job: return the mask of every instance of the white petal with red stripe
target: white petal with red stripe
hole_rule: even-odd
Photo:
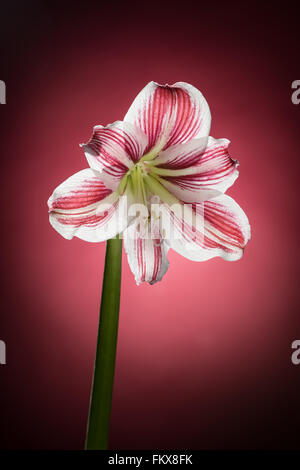
[[[167,242],[171,248],[183,256],[194,261],[204,261],[214,257],[219,256],[226,260],[233,261],[241,258],[245,247],[250,238],[250,227],[248,219],[244,212],[240,207],[231,197],[223,194],[215,198],[198,204],[188,205],[183,203],[181,215],[178,210],[172,211],[170,207],[163,203],[161,209],[161,221],[163,228],[163,232],[167,233]]]
[[[192,203],[196,202],[198,203],[218,196],[222,193],[215,189],[203,187],[199,187],[196,191],[194,188],[189,188],[187,187],[183,188],[180,184],[176,183],[170,178],[164,178],[159,178],[160,183],[174,196],[178,199],[184,202],[188,203]]]
[[[71,239],[75,236],[81,239],[91,242],[98,242],[106,240],[115,236],[122,231],[128,226],[127,217],[127,201],[126,196],[119,197],[118,193],[113,193],[110,189],[106,188],[95,172],[90,169],[85,169],[75,174],[59,185],[48,200],[48,204],[50,216],[50,222],[54,229],[66,239]]]
[[[150,82],[146,86],[137,96],[125,116],[124,120],[133,124],[141,129],[147,135],[148,139],[147,152],[153,149],[160,150],[196,138],[209,135],[211,119],[209,107],[205,99],[199,90],[189,84],[182,82],[178,82],[173,85],[160,85],[154,82]]]
[[[209,136],[205,136],[198,139],[193,139],[185,143],[174,145],[160,152],[153,162],[159,168],[171,170],[181,170],[192,166],[198,163],[200,159],[208,144]]]
[[[199,141],[199,150],[197,150],[198,141],[195,140],[185,144],[170,148],[160,154],[155,162],[160,164],[153,169],[161,179],[161,183],[173,194],[178,198],[186,202],[199,202],[216,196],[220,193],[224,193],[234,182],[238,176],[238,162],[230,157],[228,150],[229,140],[225,139],[216,139],[209,137],[206,147],[203,148],[203,142]]]
[[[116,189],[121,179],[126,173],[142,156],[147,145],[147,137],[141,130],[128,122],[117,121],[105,127],[101,126],[94,127],[92,139],[86,144],[82,144],[88,162],[91,168],[101,172],[101,178],[107,187],[113,190]]]
[[[169,264],[167,257],[167,253],[169,248],[161,236],[158,225],[154,221],[145,228],[144,222],[139,218],[123,233],[125,252],[126,250],[129,265],[135,277],[137,285],[146,282],[153,284],[161,280],[168,268]]]

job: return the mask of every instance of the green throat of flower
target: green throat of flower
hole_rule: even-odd
[[[142,159],[129,169],[125,176],[121,180],[117,190],[120,195],[127,194],[135,202],[143,204],[146,206],[152,195],[156,195],[164,202],[171,206],[173,204],[178,202],[178,200],[166,190],[162,183],[163,181],[159,173],[160,173],[153,163],[153,158],[145,159],[146,154]]]

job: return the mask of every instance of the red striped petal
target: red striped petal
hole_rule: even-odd
[[[226,139],[216,139],[209,137],[207,145],[204,150],[200,141],[199,151],[197,151],[197,141],[192,141],[186,144],[180,145],[169,149],[159,155],[158,159],[157,173],[161,175],[161,183],[173,194],[179,199],[188,202],[199,202],[209,198],[217,196],[218,192],[224,193],[234,182],[238,176],[238,162],[230,157],[228,150],[228,146],[230,142]]]
[[[174,213],[169,207],[163,204],[161,209],[162,215],[162,222],[165,230],[169,229],[167,244],[172,248],[186,258],[196,261],[203,261],[218,256],[230,261],[241,259],[245,247],[250,238],[250,226],[246,215],[236,202],[230,196],[222,195],[210,200],[197,204],[183,206],[191,211],[192,217],[183,217],[189,213],[182,208],[182,215],[180,215],[178,210]]]
[[[193,139],[185,143],[174,145],[159,153],[159,155],[155,158],[154,162],[157,167],[163,169],[175,170],[179,170],[187,168],[197,164],[201,158],[208,144],[209,136],[205,136],[198,139]]]
[[[148,143],[146,152],[154,148],[165,149],[173,145],[185,142],[194,138],[198,138],[209,134],[211,118],[209,108],[207,103],[201,92],[191,85],[183,82],[179,82],[172,85],[160,85],[154,82],[150,82],[139,94],[134,101],[125,116],[124,120],[133,124],[141,129],[148,136]]]
[[[161,237],[158,226],[152,221],[152,228],[146,227],[141,227],[141,221],[139,217],[124,233],[124,245],[128,260],[129,265],[135,277],[137,285],[146,282],[153,284],[161,280],[168,268],[169,264],[167,257],[168,247]]]
[[[103,173],[103,180],[110,189],[115,190],[122,178],[131,166],[138,161],[143,154],[147,144],[147,137],[143,134],[141,130],[137,128],[132,124],[120,121],[116,122],[105,127],[101,126],[94,127],[93,135],[90,141],[86,144],[82,144],[90,167]]]
[[[89,169],[85,169],[73,175],[60,185],[56,189],[48,201],[48,205],[50,214],[50,222],[54,229],[66,239],[71,239],[75,236],[84,240],[92,242],[103,241],[113,237],[122,231],[127,227],[127,217],[125,216],[126,204],[125,198],[121,198],[109,189],[105,187],[93,170]]]

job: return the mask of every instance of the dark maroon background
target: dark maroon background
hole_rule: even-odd
[[[105,244],[89,244],[76,239],[68,243],[49,226],[46,202],[56,185],[86,165],[79,143],[88,139],[93,125],[112,122],[123,117],[136,94],[151,79],[165,84],[184,80],[200,88],[210,104],[212,115],[212,136],[230,138],[232,155],[240,160],[240,178],[229,192],[249,215],[253,236],[242,261],[230,264],[218,259],[203,263],[193,263],[173,253],[169,253],[170,269],[161,284],[136,287],[124,255],[118,353],[110,439],[110,448],[127,449],[295,448],[299,446],[300,412],[300,367],[291,364],[291,342],[300,338],[299,298],[299,131],[300,107],[291,103],[291,82],[300,78],[299,22],[293,4],[288,2],[268,7],[254,1],[246,5],[210,2],[208,7],[199,2],[99,2],[94,3],[32,2],[1,4],[0,59],[0,78],[7,83],[7,105],[0,105],[1,195],[1,311],[0,338],[7,343],[7,366],[0,366],[0,448],[82,449],[84,442],[97,329],[99,303]]]

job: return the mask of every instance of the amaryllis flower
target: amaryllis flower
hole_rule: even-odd
[[[58,186],[48,201],[50,212],[50,223],[64,238],[71,239],[74,235],[89,242],[98,242],[110,239],[122,233],[130,267],[138,284],[146,281],[151,284],[162,279],[168,267],[167,252],[171,248],[186,258],[196,261],[203,261],[218,256],[228,260],[238,260],[242,256],[244,248],[250,237],[250,227],[246,215],[236,202],[225,193],[238,176],[237,161],[232,159],[228,152],[229,141],[225,139],[215,139],[209,136],[211,117],[208,104],[199,90],[184,82],[163,86],[151,81],[138,95],[129,109],[123,121],[117,121],[104,127],[96,125],[89,143],[82,144],[89,167],[77,173]]]

